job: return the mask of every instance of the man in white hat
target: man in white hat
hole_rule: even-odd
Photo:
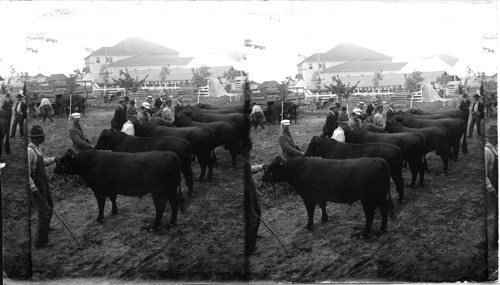
[[[282,120],[281,122],[282,130],[282,134],[279,138],[279,143],[283,151],[283,155],[285,159],[288,158],[297,156],[304,155],[304,153],[299,146],[295,144],[289,130],[290,120]]]
[[[361,121],[360,117],[362,114],[362,113],[361,109],[357,108],[354,108],[351,114],[351,118],[349,120],[348,124],[351,129],[356,127],[360,127],[362,122]]]
[[[73,126],[72,127],[69,131],[69,135],[73,143],[73,149],[78,152],[86,149],[90,149],[94,148],[94,147],[88,139],[84,137],[83,131],[79,123],[80,119],[80,113],[72,113],[71,116],[73,122]]]
[[[153,101],[153,96],[149,95],[148,95],[146,99],[146,102],[150,104],[150,107],[152,105]]]
[[[46,118],[50,118],[49,119],[52,123],[53,121],[51,114],[51,113],[53,110],[52,104],[50,103],[49,99],[45,97],[46,96],[42,94],[41,97],[42,98],[39,107],[43,116],[43,120],[44,122]]]
[[[150,104],[146,102],[143,102],[140,108],[140,110],[138,114],[138,120],[141,122],[150,122],[151,118],[150,110],[151,108]]]

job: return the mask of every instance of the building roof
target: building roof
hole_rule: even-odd
[[[107,65],[111,67],[124,66],[157,66],[178,65],[185,65],[190,62],[194,58],[190,57],[177,57],[170,55],[140,55],[114,62]]]
[[[428,59],[436,57],[440,59],[446,63],[450,66],[454,66],[459,60],[460,59],[447,54],[441,54],[439,55],[435,55],[427,57],[424,57],[424,59]]]
[[[61,81],[65,81],[68,77],[66,75],[62,74],[54,74],[50,75],[47,79],[47,81],[53,81],[51,80]]]
[[[341,43],[336,46],[325,53],[316,53],[310,56],[300,63],[307,62],[331,62],[354,61],[377,60],[392,60],[392,57],[383,54],[369,49],[355,44],[349,43]]]
[[[152,42],[141,38],[135,37],[137,38],[127,38],[123,40],[115,45],[111,47],[102,47],[92,53],[84,58],[86,59],[92,56],[107,56],[138,55],[177,55],[180,53],[174,50]]]
[[[275,87],[281,85],[276,81],[263,81],[265,82],[261,82],[263,83],[259,85],[259,88],[270,88]]]
[[[44,78],[48,77],[44,75],[40,73],[32,77],[36,78],[41,77],[46,77]]]
[[[395,70],[397,71],[407,64],[405,63],[394,63],[390,60],[368,60],[366,61],[353,61],[345,63],[325,69],[322,73],[346,72],[357,71],[370,71],[391,70]]]

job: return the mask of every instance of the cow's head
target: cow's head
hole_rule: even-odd
[[[404,118],[404,114],[402,113],[400,114],[398,114],[393,117],[393,120],[397,122],[402,122]]]
[[[311,140],[304,155],[309,157],[314,156],[318,156],[317,149],[322,139],[320,136],[314,136]]]
[[[102,150],[111,150],[112,147],[110,139],[114,131],[113,131],[109,129],[104,129],[101,133],[101,135],[100,135],[96,145],[95,144],[95,149]]]
[[[285,167],[286,161],[283,157],[279,156],[277,156],[270,164],[266,165],[264,165],[264,173],[262,177],[262,181],[265,182],[280,182],[284,181]]]
[[[54,174],[60,175],[62,174],[66,174],[73,175],[78,174],[77,169],[78,153],[76,152],[72,149],[68,149],[60,158],[59,162],[56,163],[56,166],[54,170]]]
[[[183,108],[183,115],[184,115],[188,117],[190,117],[192,112],[192,109],[190,105],[185,105]]]
[[[415,109],[411,108],[405,111],[406,112],[412,114],[416,114],[419,112]]]

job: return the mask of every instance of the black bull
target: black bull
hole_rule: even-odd
[[[343,143],[329,138],[322,138],[318,136],[314,136],[311,140],[305,153],[305,156],[320,157],[328,159],[348,159],[366,157],[380,157],[384,159],[388,162],[390,169],[390,174],[396,186],[396,189],[399,195],[398,203],[402,204],[404,200],[404,181],[402,175],[402,154],[400,148],[392,144],[380,143],[354,144]]]
[[[147,138],[132,136],[130,136],[122,132],[105,129],[102,132],[94,149],[101,150],[110,150],[116,152],[125,152],[130,153],[156,151],[173,151],[179,157],[181,165],[181,171],[185,179],[185,182],[188,188],[188,195],[192,196],[193,190],[193,174],[191,166],[191,157],[192,153],[191,148],[191,144],[186,140],[181,138],[171,137]]]
[[[299,106],[292,102],[286,101],[284,103],[283,101],[284,116],[280,116],[282,113],[282,103],[280,102],[276,102],[269,107],[267,113],[268,111],[268,116],[266,117],[270,118],[270,122],[273,124],[278,118],[278,116],[282,117],[280,118],[288,119],[292,120],[293,119],[296,124],[297,122],[297,118],[299,111]]]
[[[170,203],[171,209],[170,224],[176,224],[179,204],[182,208],[183,198],[180,189],[181,172],[179,158],[175,153],[168,151],[161,152],[157,151],[144,153],[118,153],[91,149],[77,152],[70,149],[63,154],[54,171],[55,174],[61,174],[78,175],[84,179],[94,193],[98,204],[99,214],[96,221],[101,223],[104,221],[103,214],[106,198],[109,197],[112,203],[112,214],[118,214],[116,202],[117,195],[141,197],[151,192],[156,212],[154,224],[150,228],[155,231],[159,228],[167,199]]]
[[[420,173],[420,185],[423,185],[424,181],[424,170],[422,166],[422,158],[424,154],[425,140],[421,134],[417,133],[402,133],[386,134],[370,132],[358,127],[350,131],[345,131],[346,142],[351,143],[368,143],[381,142],[395,145],[400,148],[404,159],[408,162],[412,177],[409,187],[414,187],[418,173]]]
[[[382,216],[381,231],[385,231],[387,227],[387,221],[389,209],[393,209],[393,205],[389,195],[390,183],[389,166],[383,158],[361,158],[342,160],[303,157],[303,156],[285,159],[278,155],[266,168],[262,178],[264,182],[287,182],[294,187],[303,200],[308,214],[308,221],[306,229],[312,230],[314,213],[316,204],[319,204],[322,211],[322,221],[326,222],[328,218],[326,211],[326,201],[351,204],[356,201],[361,200],[366,220],[363,237],[369,236],[375,214],[375,210],[379,208]]]
[[[61,96],[56,96],[56,106],[55,110],[57,110],[59,116],[63,116],[64,115],[66,110],[71,113],[73,110],[78,109],[80,113],[81,112],[84,117],[85,113],[85,98],[80,95],[71,95],[71,99],[69,95],[63,95]],[[70,106],[70,100],[71,102],[71,109]]]
[[[214,147],[214,136],[213,131],[209,128],[194,127],[176,128],[171,128],[153,125],[152,123],[146,122],[141,123],[137,121],[134,125],[135,131],[135,135],[141,137],[160,137],[171,136],[185,139],[190,142],[193,154],[197,155],[201,170],[199,180],[203,180],[208,165],[208,179],[212,179],[213,169],[213,162],[211,157],[211,153]]]

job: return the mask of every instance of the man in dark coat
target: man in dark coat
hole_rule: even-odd
[[[468,137],[472,137],[474,126],[475,124],[477,128],[477,135],[481,137],[481,121],[484,117],[484,105],[480,100],[479,101],[480,95],[476,93],[473,97],[474,99],[471,110],[471,120],[469,126]]]
[[[24,136],[24,120],[26,119],[27,115],[26,110],[27,112],[27,105],[26,103],[22,101],[23,96],[19,93],[16,97],[17,101],[13,109],[15,115],[11,133],[11,138],[15,137],[16,129],[17,125],[19,125],[20,133],[21,136]]]
[[[183,100],[182,96],[180,96],[177,98],[177,102],[174,108],[174,117],[178,117],[182,116],[183,112]]]
[[[111,123],[112,128],[119,131],[122,129],[123,125],[127,120],[126,113],[126,105],[127,103],[125,99],[121,98],[119,101],[119,106],[115,109],[114,116]]]
[[[366,111],[366,115],[367,113],[368,117],[373,117],[371,116],[375,114],[373,112],[375,109],[374,103],[376,102],[376,98],[372,98],[370,104],[368,104]]]
[[[84,137],[83,131],[79,123],[80,117],[80,113],[73,113],[71,115],[73,122],[73,126],[69,131],[69,135],[73,143],[73,149],[78,152],[79,152],[86,149],[90,149],[94,148],[94,147],[88,139]]]
[[[3,102],[2,109],[3,110],[6,112],[6,118],[8,125],[7,130],[7,136],[10,132],[10,129],[12,114],[14,102],[12,99],[10,94],[8,92],[5,96],[5,101]]]
[[[464,92],[462,95],[462,100],[460,103],[459,108],[465,115],[464,121],[466,126],[467,126],[470,112],[470,108],[471,102],[468,98],[467,92]]]
[[[392,120],[395,115],[394,106],[395,106],[394,102],[390,102],[389,107],[389,108],[386,113],[386,121],[388,121]]]
[[[326,118],[326,121],[323,127],[323,132],[321,136],[324,138],[325,137],[331,138],[335,129],[338,127],[338,110],[341,106],[340,103],[334,103],[336,104],[330,107],[330,111]]]
[[[288,120],[282,120],[281,123],[283,130],[282,129],[282,134],[279,138],[279,143],[282,148],[285,159],[288,158],[297,156],[304,155],[304,153],[299,146],[295,144],[289,130],[290,121]]]

